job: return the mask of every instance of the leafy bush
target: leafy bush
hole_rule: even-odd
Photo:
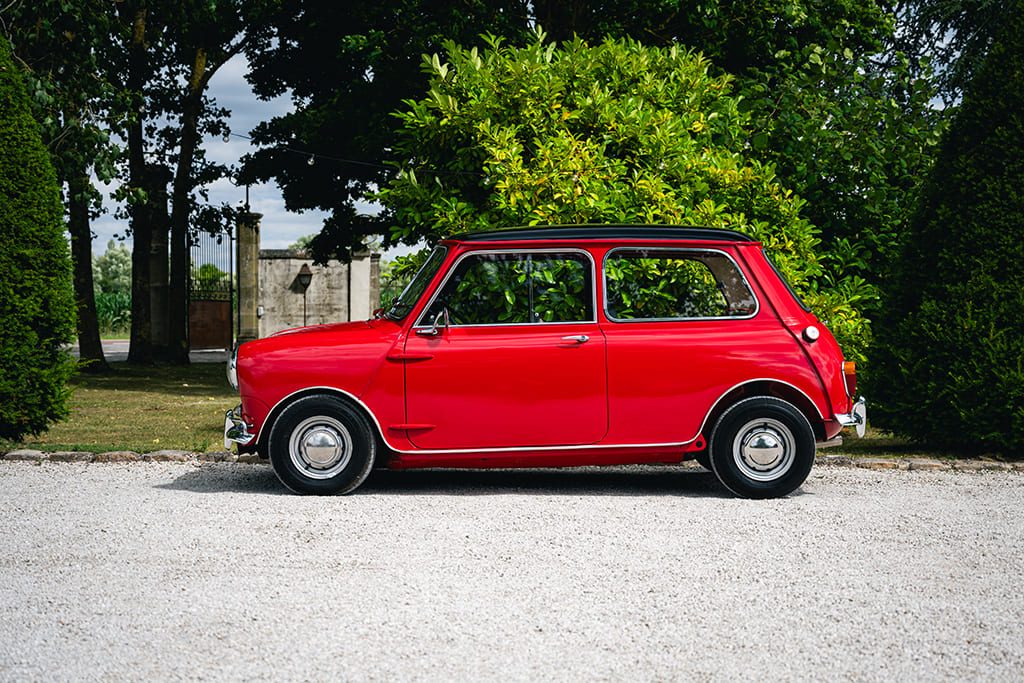
[[[887,312],[873,356],[887,382],[876,387],[876,422],[908,437],[940,446],[973,450],[992,449],[1020,455],[1024,442],[1024,160],[1024,2],[1010,2],[1001,37],[996,40],[986,62],[967,91],[960,110],[946,138],[910,234],[898,272],[887,289]]]
[[[447,45],[446,64],[437,54],[424,61],[431,78],[427,98],[405,102],[395,153],[406,161],[394,179],[377,194],[392,223],[392,239],[409,243],[456,233],[521,225],[580,223],[644,223],[685,224],[738,229],[761,240],[791,282],[836,334],[850,356],[858,359],[868,337],[868,324],[840,295],[816,282],[823,272],[816,253],[819,243],[816,228],[800,215],[804,202],[779,184],[772,168],[747,156],[751,131],[735,97],[730,96],[730,78],[711,76],[708,60],[677,47],[651,48],[629,40],[607,41],[593,48],[578,39],[557,47],[540,36],[526,48],[506,47],[493,37],[484,51]]]
[[[38,124],[33,120],[22,75],[11,60],[9,43],[0,36],[0,359],[0,438],[17,440],[25,435],[41,433],[50,422],[67,416],[68,380],[76,366],[65,348],[75,337],[75,313],[68,243],[64,240],[59,188],[49,155],[40,138]]]

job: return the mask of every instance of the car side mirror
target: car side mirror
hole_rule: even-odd
[[[441,311],[434,317],[431,327],[426,329],[419,329],[416,333],[421,336],[436,336],[440,335],[442,331],[447,330],[450,325],[450,317],[447,307],[443,307]]]

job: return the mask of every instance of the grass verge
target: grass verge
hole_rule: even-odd
[[[16,444],[0,440],[0,449],[27,448],[49,451],[65,450],[99,452],[122,450],[145,452],[166,449],[206,452],[223,450],[223,420],[225,411],[237,405],[238,397],[228,384],[222,364],[194,364],[187,366],[142,367],[112,362],[113,372],[102,375],[78,374],[72,381],[71,413],[69,419],[53,426],[43,435]]]
[[[78,374],[72,381],[71,415],[68,420],[52,426],[44,435],[18,443],[0,440],[0,450],[27,448],[49,451],[80,451],[99,452],[128,450],[142,453],[165,449],[206,452],[223,450],[223,413],[237,404],[238,396],[227,383],[223,364],[198,363],[187,366],[138,367],[122,363],[112,363],[112,373],[103,375]],[[842,446],[820,452],[855,457],[909,457],[954,458],[961,454],[936,452],[875,429],[869,429],[864,439],[858,439],[849,431]]]

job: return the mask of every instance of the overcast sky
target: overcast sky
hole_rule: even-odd
[[[208,93],[218,105],[231,110],[229,122],[232,133],[247,135],[259,123],[290,111],[292,107],[290,99],[284,96],[268,101],[257,100],[244,78],[248,63],[240,54],[222,66],[211,80]],[[250,204],[253,211],[263,214],[261,232],[261,248],[285,248],[302,236],[319,232],[325,214],[321,212],[290,213],[286,211],[280,189],[273,183],[250,186]],[[247,139],[232,136],[227,143],[220,137],[206,138],[202,143],[210,160],[237,166],[242,156],[254,149]],[[128,223],[114,218],[114,203],[109,200],[109,195],[115,186],[99,186],[99,190],[108,197],[106,204],[108,212],[93,222],[93,230],[97,237],[93,245],[94,255],[105,251],[107,242],[116,234],[123,235]],[[234,186],[228,179],[221,179],[210,186],[210,201],[214,204],[225,202],[235,206],[244,204],[245,188]],[[369,206],[363,206],[362,211],[373,211]],[[410,251],[403,248],[400,253]]]

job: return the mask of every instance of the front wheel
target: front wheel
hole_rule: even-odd
[[[790,403],[774,397],[755,397],[742,400],[731,407],[719,418],[712,433],[709,449],[712,469],[723,485],[737,495],[749,498],[769,498],[785,496],[800,486],[806,479],[813,464],[815,452],[815,439],[812,427],[802,412]]]
[[[274,422],[269,437],[269,456],[275,472],[285,486],[298,493],[325,495],[349,493],[357,488],[367,477],[374,463],[376,442],[365,418],[355,409],[338,398],[325,395],[314,395],[301,398],[287,406]]]

